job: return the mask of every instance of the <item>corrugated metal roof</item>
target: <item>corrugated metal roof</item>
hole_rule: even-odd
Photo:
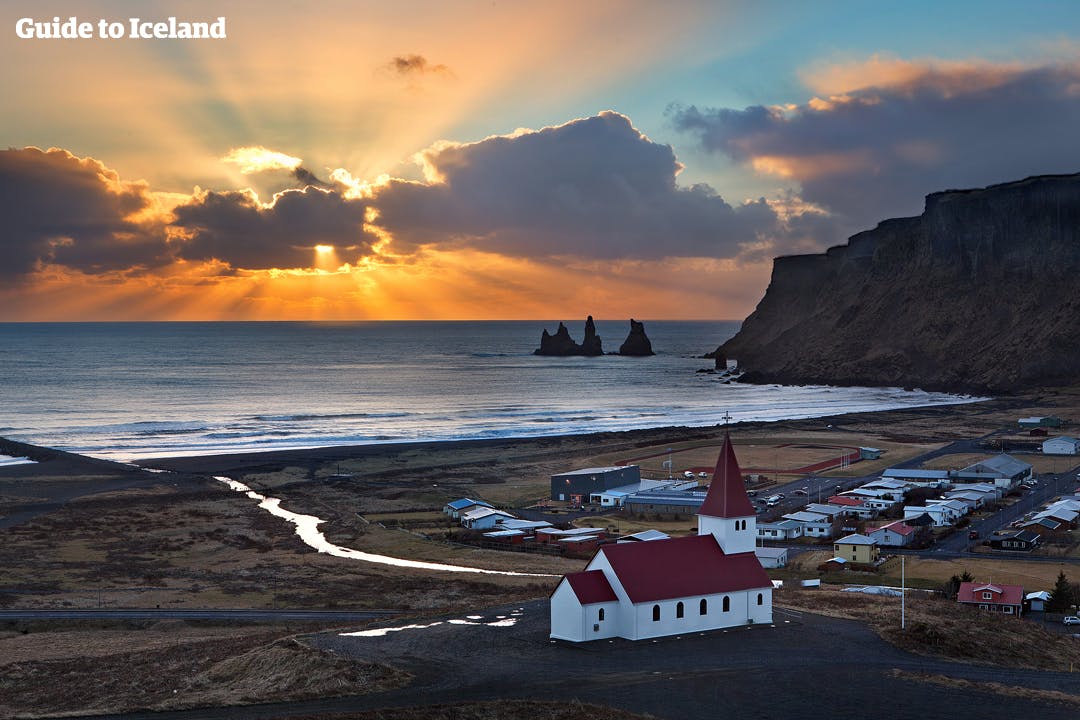
[[[581,605],[617,601],[618,599],[604,573],[599,570],[593,570],[568,574],[563,577],[569,584]]]
[[[974,464],[962,469],[961,472],[981,472],[998,473],[1003,477],[1011,477],[1031,470],[1032,466],[1028,463],[1019,460],[1008,455],[1002,454]]]
[[[987,604],[1021,605],[1023,598],[1023,587],[1018,585],[1007,585],[999,584],[995,585],[973,582],[962,582],[958,591],[957,601],[963,602]],[[983,592],[989,592],[992,597],[988,599],[983,597]]]
[[[878,543],[875,539],[859,534],[852,534],[834,541],[838,544],[865,545],[875,545]]]
[[[598,552],[607,559],[633,603],[649,602],[684,597],[693,597],[752,589],[770,589],[772,583],[753,552],[726,555],[712,534],[650,542],[630,543],[603,546]]]

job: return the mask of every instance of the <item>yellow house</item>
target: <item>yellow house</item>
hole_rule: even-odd
[[[851,534],[835,541],[834,548],[836,555],[850,562],[860,564],[872,564],[879,559],[879,551],[876,540],[867,536],[858,534]]]

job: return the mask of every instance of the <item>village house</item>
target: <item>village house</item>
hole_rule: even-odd
[[[1019,529],[1032,532],[1040,536],[1052,536],[1058,533],[1067,533],[1069,529],[1068,525],[1050,517],[1035,519],[1020,523]]]
[[[1043,510],[1035,514],[1033,520],[1037,521],[1045,518],[1049,518],[1055,520],[1071,529],[1076,529],[1080,515],[1080,501],[1069,499],[1061,499],[1049,505]]]
[[[848,516],[864,519],[870,519],[876,516],[877,511],[867,506],[867,502],[865,498],[856,497],[842,494],[833,496],[828,499],[828,504],[842,509],[844,514]]]
[[[922,515],[926,515],[930,517],[935,527],[943,527],[952,526],[955,521],[954,513],[952,509],[944,505],[928,505],[924,506],[905,506],[903,509],[905,521]]]
[[[691,632],[698,632],[772,621],[772,583],[755,554],[756,520],[729,437],[725,437],[709,490],[698,514],[698,535],[642,542],[608,544],[601,546],[583,571],[564,576],[550,597],[550,637],[575,642],[615,637],[635,640]]]
[[[914,545],[920,541],[925,541],[929,533],[928,526],[922,525],[909,524],[902,520],[898,520],[876,528],[866,528],[866,535],[876,541],[878,546],[891,547],[906,547]]]
[[[980,609],[1019,617],[1023,609],[1024,590],[1022,586],[973,582],[964,582],[960,584],[957,601],[962,604],[976,606]]]
[[[460,515],[461,525],[472,530],[489,530],[493,529],[499,520],[505,518],[515,518],[512,514],[507,512],[489,507],[478,506]]]
[[[757,525],[757,537],[762,540],[783,541],[796,539],[802,536],[803,532],[803,527],[801,523],[793,520],[782,520],[774,522],[762,522]]]
[[[756,547],[754,551],[763,568],[770,569],[781,568],[786,567],[788,556],[788,552],[787,548],[760,547]]]
[[[834,530],[834,520],[828,516],[805,510],[783,515],[784,520],[798,522],[801,526],[801,534],[805,537],[823,538],[827,539],[832,537]]]
[[[1020,551],[1029,551],[1036,547],[1040,539],[1039,535],[1028,530],[1017,531],[997,534],[989,538],[989,546],[993,549],[999,550]]]
[[[878,541],[865,535],[852,534],[834,541],[834,551],[837,556],[851,563],[867,565],[874,564],[879,558]]]
[[[475,508],[480,507],[492,508],[492,506],[486,502],[469,498],[463,498],[446,503],[442,511],[453,519],[459,519],[463,513]]]

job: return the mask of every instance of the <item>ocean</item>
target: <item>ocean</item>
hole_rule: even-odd
[[[708,426],[729,421],[765,421],[968,401],[969,397],[887,388],[786,387],[725,384],[717,376],[695,373],[713,362],[697,358],[737,332],[738,322],[645,321],[655,357],[548,358],[532,355],[544,327],[554,332],[558,321],[415,322],[0,323],[0,436],[100,457],[128,461],[139,458],[387,442],[539,436],[679,425]],[[606,352],[616,351],[627,335],[628,321],[597,321]],[[583,321],[567,322],[573,338],[582,340]]]

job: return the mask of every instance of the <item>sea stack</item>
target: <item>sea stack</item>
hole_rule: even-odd
[[[603,355],[601,339],[597,334],[591,314],[586,321],[584,342],[580,345],[573,340],[564,324],[560,322],[556,333],[552,336],[545,328],[542,334],[539,349],[534,351],[534,355],[549,356],[598,356]]]
[[[655,354],[652,349],[651,342],[645,332],[643,323],[630,318],[630,330],[628,336],[619,349],[618,354],[625,356],[651,356]]]
[[[593,318],[590,314],[586,319],[584,339],[581,346],[582,354],[588,356],[598,356],[603,354],[601,338],[597,335]]]

